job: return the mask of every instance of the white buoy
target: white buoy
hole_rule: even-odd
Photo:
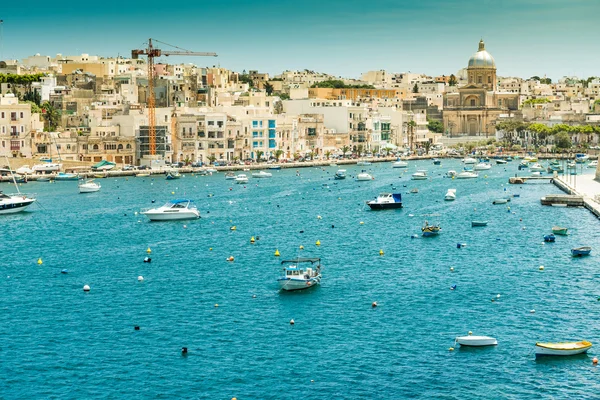
[[[90,286],[86,284],[86,285],[83,286],[83,291],[88,292],[90,291]]]
[[[533,309],[529,311],[531,312],[529,313],[535,313],[535,310]]]
[[[496,297],[499,298],[502,296],[499,294],[498,293]]]
[[[137,280],[141,282],[144,281],[144,277],[140,275],[141,276],[138,276]]]

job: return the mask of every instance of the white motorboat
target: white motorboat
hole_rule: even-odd
[[[358,161],[356,165],[359,166],[370,166],[372,163],[369,161],[364,160],[362,161]]]
[[[454,201],[456,198],[456,189],[448,189],[447,193],[446,194],[444,199],[447,201]]]
[[[357,175],[356,180],[359,181],[369,181],[374,180],[374,177],[365,171],[363,170],[362,172]]]
[[[411,175],[411,179],[414,180],[427,180],[428,178],[427,171],[425,170],[418,170],[418,171]]]
[[[594,160],[592,161],[588,164],[587,168],[595,168],[593,169],[597,168],[598,162],[598,160]]]
[[[37,173],[48,173],[60,171],[61,167],[62,169],[62,164],[58,163],[45,163],[43,164],[37,164],[32,167],[32,170]]]
[[[37,200],[34,198],[30,198],[20,192],[17,183],[15,176],[10,167],[9,157],[5,156],[8,165],[8,169],[12,177],[13,182],[17,191],[17,194],[5,194],[0,191],[0,214],[11,214],[23,211],[30,205]]]
[[[78,188],[79,186],[79,192],[82,193],[90,193],[99,191],[101,187],[101,185],[97,183],[92,179],[88,180],[84,183],[79,183]]]
[[[238,174],[235,178],[236,183],[239,184],[243,184],[248,183],[248,177],[244,174]]]
[[[497,341],[495,338],[487,336],[475,336],[469,335],[467,336],[462,336],[456,337],[455,342],[463,346],[477,347],[488,346],[493,346],[497,345]]]
[[[398,160],[394,162],[393,161],[392,166],[394,168],[406,168],[408,167],[408,163],[405,161]]]
[[[320,258],[299,258],[295,259],[281,261],[284,266],[282,275],[278,280],[279,285],[281,290],[291,291],[307,289],[319,285],[322,277],[321,270]],[[310,267],[304,267],[303,264],[306,265],[310,263]]]
[[[507,161],[502,159],[496,159],[496,164],[501,165],[507,164]]]
[[[538,163],[536,163],[529,167],[530,171],[535,172],[539,172],[544,171],[545,168]]]
[[[234,180],[236,177],[235,173],[231,172],[229,172],[225,174],[225,179],[228,180]]]
[[[374,200],[365,202],[372,210],[393,209],[402,207],[402,201],[401,194],[391,193],[382,193]]]
[[[472,168],[476,171],[489,170],[492,168],[491,164],[485,163],[478,163]]]
[[[336,180],[341,180],[346,179],[346,172],[348,172],[344,169],[340,169],[335,173],[334,178]]]
[[[458,173],[454,170],[449,170],[447,173],[447,177],[454,178],[457,174]]]
[[[266,171],[258,171],[260,172],[256,172],[252,173],[252,177],[255,178],[267,178],[272,177],[272,173],[264,172]]]
[[[19,212],[23,211],[30,205],[36,201],[36,199],[28,197],[20,193],[14,194],[5,194],[0,191],[0,214],[10,214]]]
[[[478,178],[478,174],[474,172],[470,171],[464,171],[459,173],[454,177],[457,179],[469,179]]]
[[[476,164],[477,162],[476,158],[466,157],[463,159],[463,163],[467,165],[472,164]]]
[[[505,204],[509,202],[510,202],[510,198],[500,198],[493,200],[492,204],[494,205]]]
[[[584,163],[588,161],[589,160],[589,156],[585,154],[577,154],[575,160],[576,163]]]
[[[16,173],[22,175],[30,175],[34,173],[33,169],[29,168],[29,166],[28,165],[24,165],[22,166],[16,170]]]
[[[140,213],[145,215],[152,221],[166,221],[179,220],[196,219],[200,218],[200,214],[191,200],[185,199],[181,199],[177,200],[173,200],[158,208],[145,210]]]
[[[210,174],[215,173],[216,173],[219,171],[214,168],[206,168],[205,171]]]
[[[587,352],[592,346],[592,343],[588,341],[580,341],[578,342],[570,342],[548,343],[536,343],[535,351],[536,357],[541,356],[567,356],[579,354]]]

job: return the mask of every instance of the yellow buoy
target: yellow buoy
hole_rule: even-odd
[[[215,304],[214,307],[219,307],[219,305],[217,304]]]
[[[278,249],[277,248],[274,254],[277,258],[278,257],[280,256],[280,253]]]
[[[209,247],[209,251],[212,251],[213,250],[212,246],[210,249]]]
[[[454,349],[455,348],[451,347],[447,350],[452,351],[454,351]],[[454,178],[453,177],[453,179],[454,179]]]
[[[235,231],[237,229],[236,226],[232,226],[230,229],[230,230]]]
[[[540,266],[539,269],[541,271],[545,270],[544,269],[544,266]]]
[[[301,244],[299,247],[300,250],[303,250],[304,248],[303,244],[302,246]]]
[[[469,330],[468,335],[472,335],[472,331],[470,331]]]
[[[321,220],[319,219],[321,219],[323,218],[319,215],[318,214],[317,219]]]
[[[149,246],[146,251],[149,255],[152,251]]]
[[[360,225],[364,225],[364,222],[362,221],[360,221]]]
[[[380,248],[379,255],[382,256],[384,255],[384,251],[381,249]]]
[[[255,238],[253,237],[251,237],[250,241],[251,243],[255,243]]]
[[[321,244],[319,240],[317,240],[315,244],[317,245],[315,246],[320,246],[320,244]]]
[[[41,265],[43,262],[41,258],[39,258],[37,262],[38,265]]]
[[[173,195],[176,193],[173,191],[170,193]]]

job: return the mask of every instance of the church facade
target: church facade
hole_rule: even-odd
[[[482,39],[477,52],[469,59],[467,71],[468,83],[460,88],[455,92],[445,94],[444,99],[443,119],[446,136],[495,136],[495,123],[500,115],[512,113],[518,109],[519,94],[515,93],[500,93],[497,89],[496,65],[493,57],[486,50]]]

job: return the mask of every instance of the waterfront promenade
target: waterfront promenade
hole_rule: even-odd
[[[588,174],[586,175],[561,175],[554,179],[555,185],[567,193],[570,194],[583,196],[584,202],[584,206],[588,209],[595,215],[600,218],[600,182],[595,180],[595,174]]]

